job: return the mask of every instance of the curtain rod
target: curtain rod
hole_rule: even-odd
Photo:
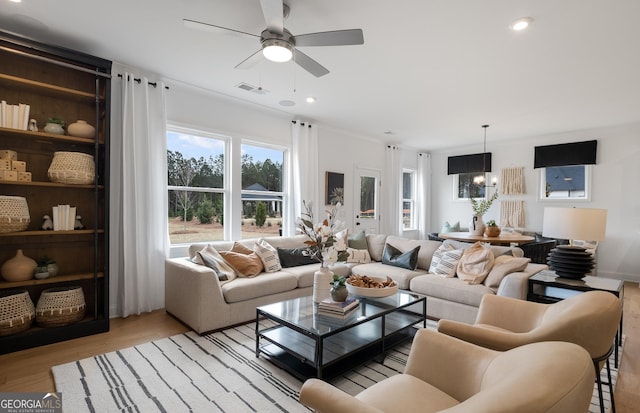
[[[304,127],[306,125],[304,124],[306,123],[302,122],[299,124]],[[295,124],[298,122],[295,120],[290,121],[294,124]],[[308,124],[308,127],[310,128],[313,126],[310,124]]]
[[[153,88],[157,87],[157,83],[148,81],[148,85],[155,87]],[[140,79],[142,78],[134,78],[133,80],[140,84],[142,80]],[[123,75],[121,74],[116,75],[120,78],[123,78]],[[169,90],[169,86],[165,86],[165,89]],[[130,80],[129,78],[128,80]]]

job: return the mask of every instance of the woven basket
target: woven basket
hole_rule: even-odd
[[[52,162],[48,170],[48,177],[52,182],[68,184],[93,184],[95,177],[95,164],[93,156],[88,154],[77,152],[55,152]]]
[[[53,327],[69,325],[79,321],[84,318],[86,307],[82,288],[78,286],[64,287],[47,289],[42,292],[36,307],[36,321],[40,326],[47,327]]]
[[[24,197],[12,196],[0,196],[0,233],[23,231],[27,229],[30,222],[30,215],[26,199]]]
[[[14,334],[28,329],[31,327],[35,314],[34,306],[27,291],[21,290],[7,290],[0,293],[0,336],[4,336]]]

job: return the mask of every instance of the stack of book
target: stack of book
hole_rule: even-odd
[[[359,301],[356,297],[350,296],[343,302],[338,302],[334,301],[330,298],[326,298],[318,304],[318,314],[338,318],[347,318],[357,310],[359,306]]]
[[[74,226],[76,218],[76,208],[69,205],[60,205],[52,207],[52,213],[53,229],[54,231],[65,230],[74,230]]]
[[[9,104],[3,99],[0,103],[0,127],[27,130],[29,121],[30,111],[30,105],[21,103],[17,104]]]

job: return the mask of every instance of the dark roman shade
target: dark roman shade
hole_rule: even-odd
[[[448,175],[465,173],[488,172],[492,172],[491,165],[492,154],[489,152],[475,154],[465,155],[448,157]]]
[[[579,142],[553,145],[541,146],[535,147],[534,168],[540,168],[558,166],[596,164],[597,140]]]

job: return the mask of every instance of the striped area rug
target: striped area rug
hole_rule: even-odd
[[[310,412],[297,401],[302,382],[264,359],[255,357],[255,325],[252,323],[203,336],[190,332],[62,365],[56,366],[52,369],[57,391],[62,392],[63,408],[65,412],[184,412]],[[350,394],[355,394],[377,382],[403,371],[411,343],[406,343],[390,353],[382,364],[372,361],[331,381],[334,385]],[[594,388],[594,398],[590,411],[599,412],[597,393]]]

